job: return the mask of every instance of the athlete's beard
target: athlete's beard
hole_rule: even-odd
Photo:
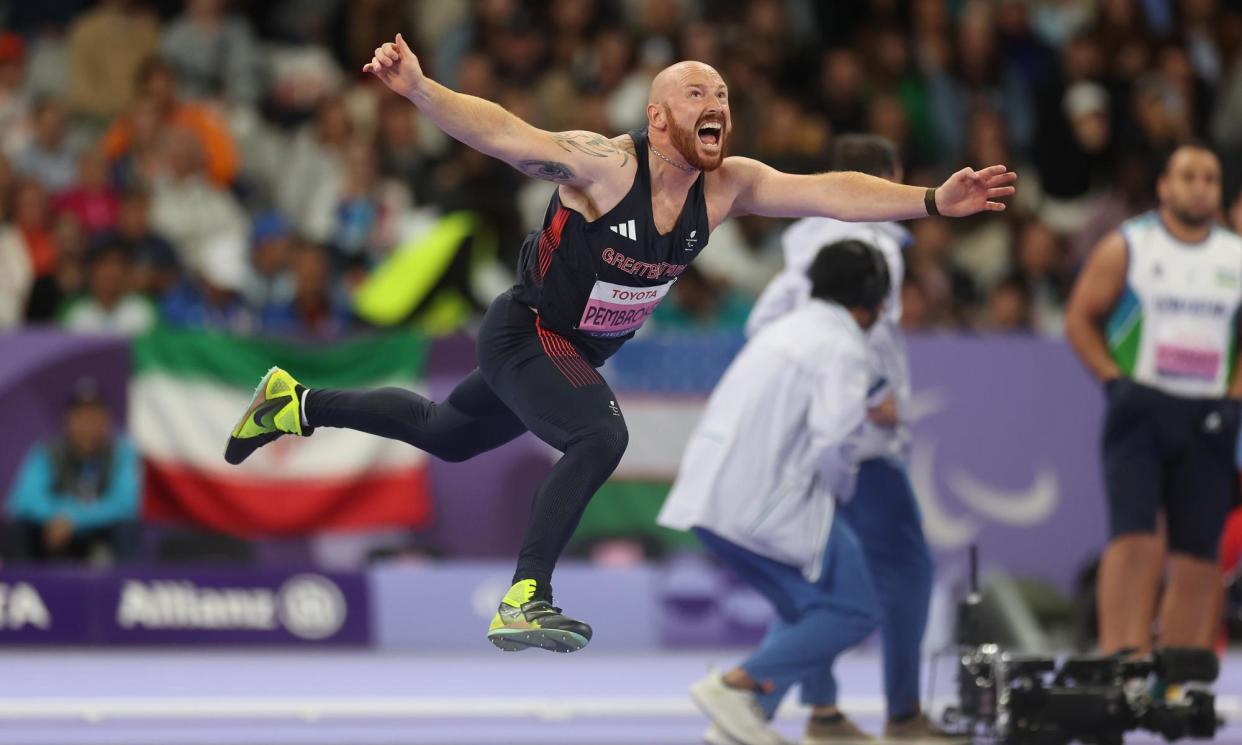
[[[1193,212],[1189,210],[1171,206],[1169,210],[1173,217],[1185,226],[1194,229],[1202,228],[1212,223],[1216,217],[1216,212],[1212,211],[1203,213]]]
[[[693,168],[704,171],[713,171],[720,167],[726,154],[727,142],[731,129],[728,121],[722,117],[711,119],[722,123],[722,128],[720,132],[719,151],[716,156],[701,157],[699,151],[698,129],[709,119],[705,118],[695,123],[693,128],[682,128],[675,122],[667,105],[664,105],[665,115],[670,124],[670,137],[674,148],[686,161]]]

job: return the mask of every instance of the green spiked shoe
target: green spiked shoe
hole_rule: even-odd
[[[592,635],[592,628],[587,624],[563,615],[560,608],[554,607],[549,600],[535,599],[536,581],[527,579],[513,585],[503,599],[489,627],[488,638],[495,646],[504,651],[522,651],[529,648],[540,648],[563,653],[578,651],[587,645]]]
[[[225,458],[228,463],[236,465],[244,461],[254,451],[285,434],[308,436],[313,432],[312,428],[302,426],[301,400],[305,387],[299,384],[289,373],[278,367],[272,367],[261,380],[245,413],[231,433],[225,452]]]

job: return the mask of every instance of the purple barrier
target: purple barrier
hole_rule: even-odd
[[[1098,550],[1106,538],[1104,503],[1097,459],[1101,396],[1063,343],[1049,340],[1006,337],[927,337],[909,341],[916,395],[912,409],[916,420],[909,472],[920,498],[928,535],[943,569],[958,566],[968,544],[978,542],[985,561],[1019,573],[1044,577],[1067,589],[1083,562]],[[0,495],[6,496],[15,470],[31,442],[55,431],[71,381],[88,372],[101,380],[119,422],[123,423],[129,363],[128,343],[119,339],[72,336],[52,331],[28,331],[0,336],[0,424]],[[549,467],[549,450],[529,435],[462,465],[432,461],[431,471],[437,518],[428,539],[453,556],[512,557],[519,545],[532,494]],[[706,396],[736,344],[728,339],[699,339],[698,344],[721,348],[718,356],[698,349],[692,361],[715,360],[709,365],[689,366],[682,344],[661,345],[635,341],[624,352],[637,370],[689,370],[672,376],[686,384],[678,391]],[[428,363],[427,385],[434,397],[443,398],[474,365],[473,342],[460,336],[434,342]],[[619,364],[608,372],[621,385],[636,373]],[[666,381],[671,373],[653,376]]]
[[[367,646],[371,640],[371,617],[367,579],[362,573],[284,572],[200,569],[145,571],[103,571],[60,569],[6,569],[0,573],[0,645],[54,644],[189,645],[282,645]]]
[[[943,575],[961,573],[968,545],[979,544],[985,565],[1045,579],[1068,591],[1082,565],[1100,550],[1107,536],[1097,442],[1103,403],[1099,392],[1063,342],[1035,337],[917,337],[909,342],[915,386],[913,442],[909,473],[920,499],[925,526]],[[460,465],[431,461],[437,520],[430,533],[434,542],[453,556],[510,557],[517,551],[532,494],[551,463],[548,449],[529,435]],[[429,358],[428,385],[434,398],[442,399],[474,364],[472,342],[458,338],[438,341]],[[640,358],[644,351],[636,341],[630,358],[659,369],[688,364],[676,348]],[[679,379],[693,383],[704,397],[723,370],[713,367]],[[609,371],[623,383],[625,370]]]
[[[937,556],[940,571],[960,571],[968,545],[978,544],[983,562],[1017,574],[1043,578],[1067,590],[1086,561],[1099,552],[1107,538],[1105,501],[1098,458],[1103,396],[1063,342],[1040,339],[1006,337],[913,339],[909,344],[915,391],[912,414],[915,422],[909,472],[922,509],[925,530]]]
[[[509,561],[461,561],[421,564],[388,563],[369,571],[375,618],[375,640],[377,647],[428,650],[491,650],[484,634],[512,580],[513,564]],[[658,645],[662,607],[656,589],[664,573],[661,567],[649,565],[620,568],[601,568],[566,560],[558,567],[554,580],[557,600],[564,602],[567,612],[589,621],[594,628],[591,650],[644,650]],[[433,599],[434,612],[427,613],[428,599]]]
[[[87,643],[96,637],[91,626],[98,619],[91,617],[93,584],[91,576],[82,570],[71,569],[28,571],[6,569],[0,572],[0,645],[66,645]]]

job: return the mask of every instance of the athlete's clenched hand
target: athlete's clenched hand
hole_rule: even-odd
[[[361,69],[365,72],[372,73],[393,91],[407,98],[416,91],[425,79],[418,60],[404,40],[401,34],[397,34],[394,42],[385,43],[375,50],[373,59]]]

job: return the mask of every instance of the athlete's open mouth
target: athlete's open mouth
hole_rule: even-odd
[[[698,135],[701,142],[707,145],[718,145],[722,134],[722,124],[719,122],[709,122],[702,125],[698,130]]]

